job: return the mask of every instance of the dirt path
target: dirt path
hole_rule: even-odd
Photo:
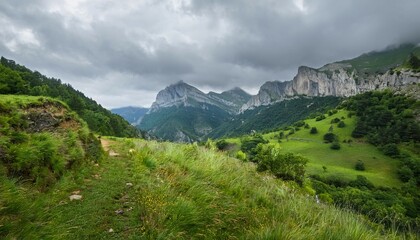
[[[101,144],[105,151],[109,153],[109,156],[119,156],[119,153],[116,152],[110,148],[111,143],[112,142],[106,139],[101,138]]]

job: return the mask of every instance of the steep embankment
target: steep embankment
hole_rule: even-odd
[[[99,161],[102,156],[102,150],[98,141],[89,130],[84,122],[62,102],[50,98],[6,95],[0,95],[0,238],[13,238],[17,236],[21,238],[33,238],[31,234],[36,230],[36,221],[48,214],[49,205],[48,201],[50,196],[56,194],[51,191],[55,186],[68,180],[69,174],[73,177],[77,176],[77,170],[90,164]]]

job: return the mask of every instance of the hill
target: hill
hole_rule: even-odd
[[[49,78],[36,71],[32,71],[23,66],[17,64],[12,60],[2,57],[0,61],[0,94],[23,94],[37,96],[47,96],[59,99],[66,103],[73,111],[77,112],[82,119],[87,122],[90,129],[95,132],[102,135],[108,135],[126,137],[136,137],[140,135],[139,131],[118,115],[112,113],[104,108],[95,101],[87,97],[81,92],[76,90],[68,84],[63,84],[60,79]]]
[[[362,74],[377,73],[384,73],[391,69],[404,66],[410,55],[410,54],[414,54],[415,56],[420,57],[420,47],[413,44],[403,44],[399,46],[392,46],[382,51],[375,51],[363,54],[362,55],[352,59],[339,62],[337,63],[346,63],[350,64],[353,69]]]
[[[217,141],[219,148],[228,150],[232,155],[255,162],[262,169],[281,170],[279,176],[302,183],[302,174],[294,168],[299,165],[298,161],[291,167],[279,167],[275,164],[292,161],[276,158],[284,154],[296,154],[309,160],[304,170],[309,174],[310,184],[323,201],[328,202],[363,213],[373,221],[381,223],[388,227],[397,226],[404,231],[411,231],[418,228],[417,220],[420,214],[419,196],[420,170],[419,146],[420,138],[420,126],[418,120],[420,111],[418,101],[418,95],[414,98],[400,92],[386,90],[382,91],[367,92],[347,99],[342,102],[339,109],[331,110],[324,114],[318,114],[277,131],[261,135],[257,134]],[[412,85],[409,94],[418,92],[419,85]],[[389,209],[384,212],[380,209]]]
[[[251,133],[252,131],[264,132],[277,129],[291,124],[297,121],[305,118],[312,114],[319,112],[324,112],[329,109],[333,109],[340,103],[341,99],[337,97],[327,96],[329,97],[319,97],[311,98],[302,96],[287,100],[267,106],[261,106],[230,117],[228,121],[225,121],[219,126],[209,133],[206,137],[215,138],[238,136]]]

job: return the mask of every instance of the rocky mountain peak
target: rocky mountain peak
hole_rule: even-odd
[[[149,112],[152,112],[160,108],[183,105],[186,106],[188,105],[188,98],[193,99],[199,102],[205,101],[206,95],[202,92],[196,88],[188,84],[181,80],[175,83],[168,86],[164,89],[160,91],[157,95],[155,102],[153,103]]]

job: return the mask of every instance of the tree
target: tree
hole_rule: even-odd
[[[398,171],[399,178],[404,182],[408,182],[410,179],[414,177],[414,174],[412,170],[407,166],[402,166],[404,167],[401,167]]]
[[[355,166],[355,170],[362,171],[366,170],[365,169],[365,166],[363,161],[359,160],[358,160]]]
[[[346,126],[344,122],[345,121],[340,121],[337,126],[339,128],[344,128]]]
[[[310,131],[310,134],[317,134],[318,132],[317,128],[316,127],[312,127]]]
[[[330,133],[326,133],[323,137],[324,141],[327,143],[331,143],[335,141],[338,141],[338,137],[333,133],[329,132]]]
[[[389,156],[394,157],[398,156],[399,154],[400,153],[398,148],[396,144],[392,143],[385,145],[384,145],[381,149],[385,155]]]
[[[417,57],[412,53],[411,52],[408,62],[411,68],[415,69],[420,68],[420,59]]]

